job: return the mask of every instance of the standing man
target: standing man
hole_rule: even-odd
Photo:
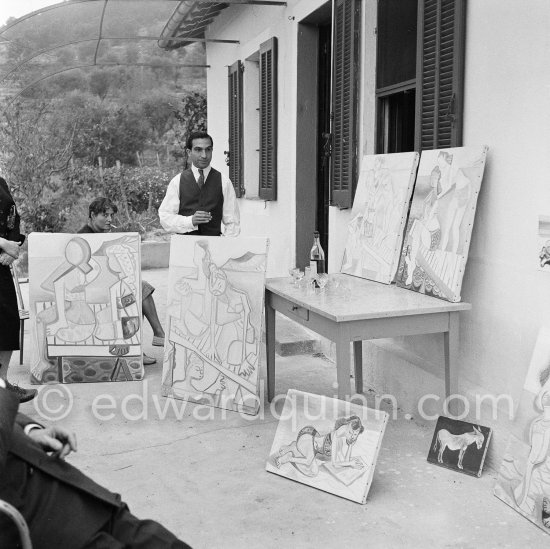
[[[207,132],[193,132],[189,137],[186,144],[188,157],[192,163],[191,167],[183,171],[171,180],[159,209],[160,221],[165,230],[172,233],[211,236],[237,236],[240,232],[240,219],[238,206],[232,182],[209,164],[212,158],[213,142],[212,138]],[[225,229],[222,234],[222,222]]]

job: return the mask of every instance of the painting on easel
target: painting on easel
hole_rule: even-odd
[[[519,436],[510,435],[508,444],[498,476],[494,491],[496,496],[547,533],[550,534],[550,324],[544,324],[539,331],[516,417],[516,422],[523,427]]]
[[[290,389],[287,394],[266,467],[267,471],[359,503],[365,503],[373,478],[375,466],[388,419],[386,412],[340,400]]]
[[[187,236],[173,236],[171,241],[168,291],[167,328],[162,377],[162,395],[255,415],[259,408],[259,364],[268,242],[266,238],[230,238]]]
[[[341,272],[388,284],[392,281],[397,268],[410,199],[414,185],[419,156],[416,152],[391,154],[367,155],[363,157],[360,174],[351,214],[351,220],[348,225],[348,238],[343,258]]]
[[[30,322],[32,346],[31,357],[31,382],[36,383],[63,383],[142,380],[144,373],[142,360],[141,281],[140,238],[137,233],[73,234],[32,233],[29,237],[29,282]]]
[[[483,175],[488,147],[474,148],[460,147],[448,149],[423,151],[421,157],[399,265],[396,276],[397,285],[422,293],[455,302],[459,302],[464,271],[467,259],[478,196]]]

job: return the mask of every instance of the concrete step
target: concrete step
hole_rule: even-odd
[[[276,312],[276,339],[275,352],[280,356],[290,356],[317,353],[320,349],[320,336],[296,323],[287,317]],[[265,341],[265,333],[262,335]]]

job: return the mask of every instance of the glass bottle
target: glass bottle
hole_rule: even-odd
[[[313,278],[317,274],[321,274],[326,272],[325,267],[325,256],[324,251],[321,245],[319,237],[319,232],[315,230],[313,245],[310,252],[310,265]]]

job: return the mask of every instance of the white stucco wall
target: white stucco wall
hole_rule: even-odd
[[[507,394],[518,400],[542,314],[550,301],[550,276],[536,270],[536,241],[537,215],[550,213],[550,71],[547,66],[550,56],[550,1],[530,0],[528,10],[517,0],[482,0],[467,2],[464,126],[464,146],[489,145],[489,154],[479,201],[462,292],[463,300],[472,303],[472,311],[461,315],[459,388],[473,403],[477,394]],[[297,22],[324,3],[316,0],[288,1],[287,8],[235,7],[225,10],[210,28],[209,34],[218,38],[236,38],[242,42],[235,46],[209,44],[208,49],[208,79],[209,129],[215,140],[214,164],[224,168],[223,151],[227,146],[227,65],[252,55],[263,41],[275,35],[279,40],[279,92],[278,201],[270,203],[240,199],[244,235],[266,234],[271,238],[269,276],[285,275],[293,260],[295,225],[296,48]],[[414,414],[419,399],[427,392],[443,397],[442,336],[424,336],[365,344],[367,382],[379,390],[394,394],[402,407]],[[374,30],[376,0],[365,0],[360,114],[362,126],[359,145],[361,155],[374,152]],[[330,244],[332,269],[337,268],[343,248],[349,212],[330,208]],[[492,455],[501,456],[507,431],[515,427],[506,417],[506,404],[495,419],[487,406],[481,407],[482,416],[475,420],[496,427]],[[439,404],[434,402],[426,411],[441,412]]]
[[[228,148],[228,127],[227,67],[239,59],[244,61],[252,56],[259,50],[260,44],[274,36],[278,37],[278,103],[279,109],[278,132],[278,199],[272,202],[260,200],[251,188],[254,184],[258,185],[257,177],[249,171],[245,176],[248,198],[239,199],[243,235],[266,236],[270,237],[268,276],[286,276],[295,256],[295,169],[296,71],[291,69],[295,65],[296,39],[296,21],[288,19],[294,14],[291,7],[235,6],[222,12],[209,29],[207,36],[228,39],[236,39],[241,42],[237,45],[209,43],[207,49],[207,61],[210,66],[207,73],[208,113],[208,129],[219,143],[215,143],[213,165],[220,166],[227,172],[222,152]],[[308,4],[321,4],[321,2],[302,2]],[[257,135],[259,130],[255,127],[251,130]],[[245,115],[245,122],[253,117]]]

